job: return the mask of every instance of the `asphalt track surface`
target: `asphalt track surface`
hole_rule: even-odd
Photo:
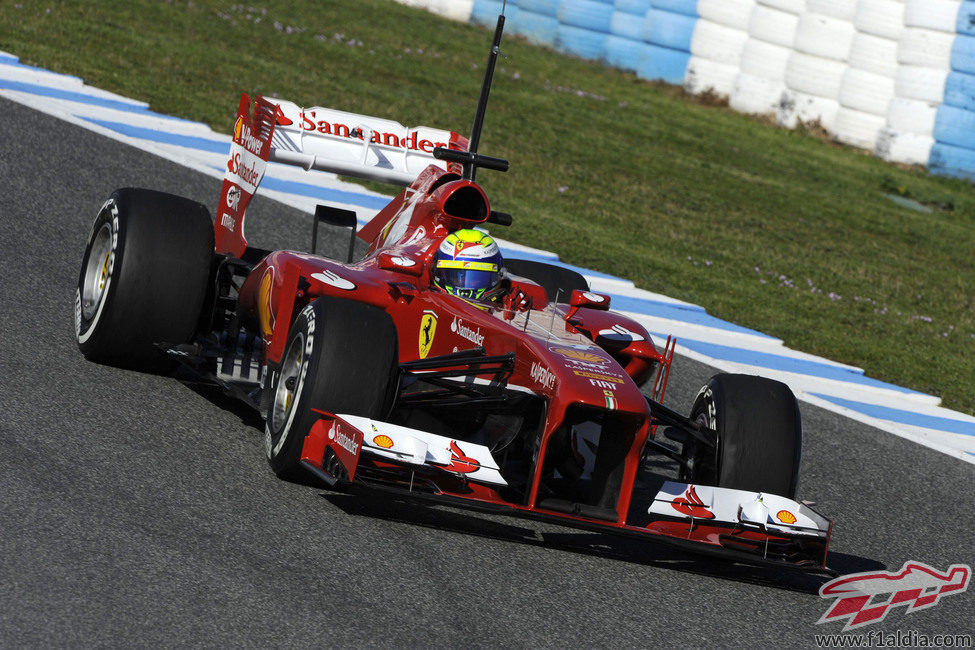
[[[132,184],[189,196],[214,208],[220,182],[0,98],[0,269],[0,324],[0,647],[286,646],[474,647],[815,646],[814,634],[840,632],[840,624],[815,625],[830,603],[817,596],[821,578],[738,566],[681,552],[666,546],[528,521],[327,491],[281,481],[272,475],[263,456],[262,424],[251,412],[219,394],[169,378],[89,364],[78,351],[73,332],[73,300],[83,248],[94,213],[113,189]],[[919,560],[942,570],[955,563],[975,564],[975,474],[971,465],[803,403],[805,448],[799,494],[836,521],[829,564],[843,574],[877,568],[899,569],[906,560]],[[898,608],[870,630],[974,634],[975,588],[911,615]],[[310,217],[257,196],[249,212],[250,241],[265,247],[306,247],[310,237]],[[678,357],[666,402],[684,412],[711,369]]]

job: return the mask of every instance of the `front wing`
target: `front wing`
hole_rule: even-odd
[[[565,525],[608,532],[651,537],[697,551],[725,556],[740,561],[828,573],[825,562],[833,523],[806,504],[776,495],[666,481],[649,502],[639,505],[640,522],[599,520],[540,508],[532,504],[509,503],[497,491],[507,485],[488,447],[363,417],[319,412],[320,418],[304,441],[301,465],[330,485],[350,480],[460,507],[484,509],[525,517],[560,520]],[[384,467],[385,478],[355,478],[363,455]],[[417,481],[419,475],[434,476],[433,480]]]

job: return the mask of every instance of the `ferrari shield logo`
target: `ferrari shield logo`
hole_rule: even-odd
[[[419,356],[421,359],[426,358],[432,346],[435,335],[437,323],[437,314],[431,311],[425,311],[421,320],[419,332],[418,346]]]

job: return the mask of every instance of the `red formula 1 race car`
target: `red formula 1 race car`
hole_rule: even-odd
[[[471,137],[321,108],[303,109],[286,101],[242,97],[216,220],[199,203],[159,192],[129,188],[116,191],[97,214],[84,255],[74,310],[80,351],[91,361],[156,370],[182,363],[257,409],[266,420],[266,453],[272,469],[283,478],[317,477],[327,485],[385,491],[451,505],[552,520],[575,527],[654,538],[747,562],[823,572],[832,522],[795,498],[802,432],[796,398],[785,384],[752,376],[716,375],[701,389],[688,417],[661,405],[673,350],[672,341],[659,350],[641,324],[608,310],[610,297],[590,291],[585,279],[573,271],[539,262],[501,258],[484,225],[511,223],[508,215],[494,211],[475,177],[479,168],[507,170],[508,162],[476,153],[503,24],[500,17]],[[303,252],[260,250],[247,244],[243,234],[245,210],[270,161],[401,184],[406,188],[357,233],[369,246],[364,259],[339,261]],[[355,213],[320,205],[314,220],[356,227]],[[649,470],[652,454],[677,463],[677,476],[658,476]]]

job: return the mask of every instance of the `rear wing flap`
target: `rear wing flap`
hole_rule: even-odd
[[[429,165],[461,174],[463,166],[434,158],[433,151],[438,147],[467,151],[468,139],[454,132],[422,126],[410,128],[391,120],[321,107],[302,108],[292,102],[259,96],[253,103],[253,115],[249,96],[242,93],[237,116],[215,226],[216,251],[240,258],[247,246],[243,225],[246,206],[262,180],[268,162],[273,162],[401,186],[409,185]]]

